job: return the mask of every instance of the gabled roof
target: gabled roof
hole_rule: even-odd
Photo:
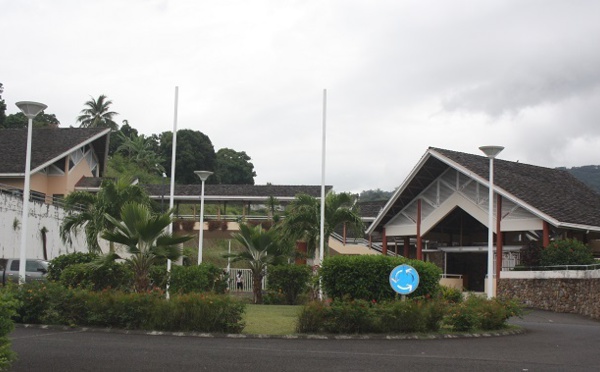
[[[591,227],[600,228],[600,195],[565,170],[547,168],[499,159],[494,159],[494,191],[524,208],[554,226],[585,229]],[[368,233],[378,230],[413,200],[433,181],[447,169],[451,167],[487,186],[489,182],[489,161],[488,157],[430,147],[403,183],[390,199],[367,232]]]
[[[107,143],[109,139],[110,128],[34,128],[32,134],[31,172],[33,173],[44,168],[78,148],[88,144],[93,146],[100,163],[99,169],[103,170],[107,154]],[[0,175],[9,176],[24,176],[25,170],[27,139],[27,129],[2,129],[0,133]]]

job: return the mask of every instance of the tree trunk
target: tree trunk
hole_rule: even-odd
[[[261,274],[257,275],[253,275],[253,300],[254,304],[261,304],[263,303],[262,292],[262,282],[263,276],[264,275]]]

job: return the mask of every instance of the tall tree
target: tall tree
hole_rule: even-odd
[[[108,127],[114,130],[118,130],[118,125],[113,120],[114,115],[115,117],[119,113],[109,110],[113,102],[108,99],[106,95],[100,95],[96,101],[92,96],[90,100],[84,103],[84,109],[82,109],[77,119],[80,123],[80,127],[89,128],[104,127]]]
[[[60,123],[54,114],[47,114],[42,111],[33,120],[33,127],[37,128],[50,127],[58,127]],[[4,128],[27,128],[28,122],[28,118],[21,112],[16,113],[8,115],[4,120]]]
[[[314,257],[318,243],[319,243],[321,214],[320,209],[320,199],[304,194],[299,194],[290,204],[286,213],[286,217],[283,221],[283,230],[290,236],[294,238],[306,241],[308,249],[308,256]],[[330,192],[325,199],[324,238],[326,253],[329,251],[328,242],[330,235],[340,226],[344,224],[349,228],[357,232],[364,232],[364,226],[353,197],[350,193],[340,193]]]
[[[72,242],[72,233],[74,236],[81,227],[85,232],[87,245],[90,252],[101,253],[101,249],[98,240],[99,235],[112,226],[106,218],[106,214],[113,216],[119,216],[121,208],[126,202],[136,202],[150,206],[150,199],[139,185],[132,185],[130,179],[123,178],[116,181],[105,179],[102,184],[100,191],[95,194],[83,191],[76,191],[70,194],[65,197],[65,204],[68,214],[64,219],[60,228],[60,232],[63,242]],[[114,250],[111,243],[111,251]]]
[[[252,227],[245,224],[240,224],[240,229],[239,233],[234,234],[233,238],[240,243],[246,249],[241,252],[235,254],[227,255],[234,262],[243,261],[247,263],[251,269],[253,281],[253,301],[258,304],[262,303],[262,281],[265,275],[268,266],[286,262],[291,252],[290,246],[284,244],[280,238],[279,231],[275,229],[265,230],[259,225]]]
[[[111,134],[109,149],[108,155],[111,156],[115,153],[122,143],[122,138],[117,134],[121,133],[129,138],[139,135],[137,130],[129,125],[128,120],[122,120],[122,124],[117,132]]]
[[[199,131],[185,129],[177,131],[176,162],[176,170],[175,179],[178,184],[197,184],[201,183],[200,179],[193,172],[197,170],[203,170],[214,171],[215,167],[215,153],[213,145],[208,136]],[[160,137],[160,152],[165,161],[163,165],[168,175],[171,171],[172,143],[172,132],[163,132]],[[210,177],[206,183],[216,183],[215,177]]]
[[[154,265],[167,259],[176,260],[181,256],[181,251],[177,245],[191,239],[191,236],[175,236],[166,232],[166,228],[173,222],[172,210],[164,214],[153,215],[148,206],[136,203],[126,203],[121,210],[119,219],[115,218],[108,214],[104,217],[113,226],[102,233],[102,238],[111,242],[125,245],[132,256],[126,259],[134,273],[134,291],[139,292],[145,292],[151,289],[150,270]]]
[[[216,155],[215,178],[219,184],[245,184],[254,185],[254,177],[256,177],[256,173],[254,170],[254,165],[250,162],[251,158],[244,151],[238,152],[228,148],[223,148],[217,151]]]
[[[139,168],[148,171],[160,171],[162,174],[163,168],[161,164],[165,161],[155,150],[152,138],[147,138],[143,135],[134,135],[127,137],[120,130],[117,134],[121,141],[121,144],[117,150],[117,152],[123,155]]]

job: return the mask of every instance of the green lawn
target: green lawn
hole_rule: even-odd
[[[303,306],[281,305],[259,305],[249,304],[246,308],[246,312],[244,318],[246,325],[242,333],[247,334],[283,335],[296,333],[295,327],[298,313]]]

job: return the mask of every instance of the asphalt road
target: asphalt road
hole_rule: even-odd
[[[210,338],[116,333],[112,332],[29,328],[17,328],[11,335],[13,350],[19,354],[19,359],[14,365],[13,371],[270,371],[505,371],[600,371],[600,323],[573,314],[558,314],[540,311],[532,311],[522,319],[511,321],[527,329],[524,334],[510,336],[424,340],[353,339],[349,340],[289,339],[237,339],[221,337]]]

